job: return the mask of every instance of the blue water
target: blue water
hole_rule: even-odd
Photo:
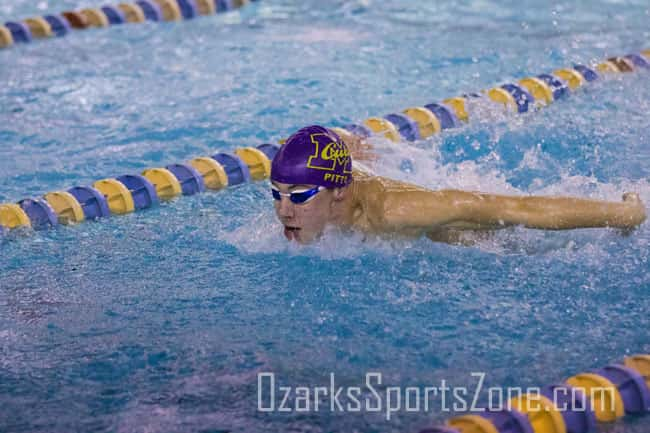
[[[423,240],[366,240],[333,232],[311,247],[288,246],[275,219],[266,181],[177,200],[145,212],[36,233],[13,232],[0,240],[0,432],[105,432],[412,432],[450,417],[439,410],[394,413],[388,421],[383,413],[261,413],[257,411],[257,373],[274,372],[281,385],[326,386],[333,372],[339,385],[362,386],[366,372],[380,372],[387,386],[475,385],[471,372],[486,372],[486,383],[495,386],[534,386],[556,382],[576,373],[615,362],[632,353],[650,353],[650,226],[647,222],[627,237],[612,229],[557,232],[511,229],[471,247],[448,246]],[[485,88],[517,78],[648,48],[650,11],[646,1],[561,2],[489,0],[442,2],[406,0],[265,0],[240,11],[178,24],[147,24],[88,31],[0,51],[0,203],[210,154],[279,139],[307,123],[342,124]],[[380,158],[372,168],[378,173],[435,188],[451,187],[512,194],[557,194],[616,200],[626,191],[635,191],[650,204],[650,73],[640,73],[601,81],[538,113],[515,117],[481,105],[473,108],[471,125],[422,142],[393,144],[374,139]],[[78,7],[78,1],[37,2],[18,0],[0,5],[0,21]],[[647,431],[648,418],[625,418],[601,431],[639,433]]]

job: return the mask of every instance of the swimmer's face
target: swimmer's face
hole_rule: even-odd
[[[301,204],[293,203],[288,196],[282,195],[280,200],[274,200],[274,204],[277,216],[284,227],[284,235],[289,240],[294,240],[301,244],[306,244],[312,242],[321,235],[327,224],[330,220],[335,200],[333,190],[329,189],[323,189],[306,202]],[[307,184],[293,185],[276,182],[272,182],[272,185],[283,194],[308,190],[315,188],[317,186]]]

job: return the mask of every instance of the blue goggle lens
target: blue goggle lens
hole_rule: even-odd
[[[273,198],[278,201],[281,200],[281,195],[288,195],[291,202],[295,204],[302,204],[306,202],[313,197],[321,190],[317,187],[312,189],[304,191],[297,192],[293,192],[288,194],[284,194],[275,188],[271,188]]]

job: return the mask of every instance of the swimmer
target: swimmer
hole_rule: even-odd
[[[517,225],[535,229],[556,230],[608,227],[630,230],[641,224],[646,218],[645,207],[636,193],[624,193],[622,202],[610,202],[564,197],[518,196],[497,195],[457,190],[430,190],[411,184],[368,174],[352,168],[352,154],[368,157],[368,145],[348,136],[345,143],[334,131],[315,125],[300,129],[284,143],[272,161],[271,175],[272,191],[277,217],[283,225],[286,238],[302,244],[310,243],[319,237],[328,225],[380,235],[426,236],[435,241],[455,243],[462,241],[461,234],[468,231],[486,231]]]

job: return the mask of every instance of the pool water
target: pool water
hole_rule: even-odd
[[[610,229],[561,232],[509,229],[467,248],[422,240],[373,239],[331,231],[318,243],[304,248],[286,243],[274,214],[267,181],[179,199],[148,211],[34,233],[13,232],[0,238],[0,430],[11,432],[105,431],[110,432],[414,432],[452,416],[437,410],[386,414],[369,412],[262,413],[257,410],[258,373],[273,372],[282,386],[326,386],[333,372],[339,385],[360,386],[367,372],[381,372],[384,386],[474,385],[473,372],[486,372],[486,385],[527,387],[557,382],[571,375],[620,360],[625,355],[650,352],[650,227],[647,222],[628,236]],[[4,203],[213,153],[279,139],[310,122],[339,126],[578,63],[586,63],[647,48],[649,9],[646,1],[559,2],[490,0],[442,2],[406,0],[264,0],[239,11],[177,24],[147,24],[88,31],[0,51],[0,202]],[[377,173],[434,188],[459,188],[509,194],[561,194],[619,201],[624,191],[635,191],[650,204],[650,72],[604,79],[539,112],[517,117],[478,105],[470,125],[416,143],[373,141],[380,158],[371,168]],[[80,7],[77,1],[37,2],[18,0],[0,5],[1,21]],[[648,418],[628,418],[604,427],[602,432],[647,432]]]

